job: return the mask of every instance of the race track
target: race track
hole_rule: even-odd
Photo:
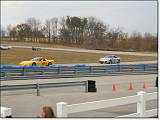
[[[67,78],[43,80],[34,80],[14,81],[2,82],[3,85],[6,84],[10,85],[17,84],[38,83],[55,82],[79,81],[84,80],[95,80],[96,82],[97,88],[97,92],[95,93],[87,93],[83,92],[85,91],[84,87],[79,87],[59,88],[55,88],[45,89],[41,90],[41,96],[36,97],[36,91],[34,90],[26,90],[18,91],[6,92],[2,92],[1,102],[3,107],[4,106],[13,108],[13,117],[36,117],[36,116],[42,107],[42,106],[47,105],[52,106],[56,111],[56,103],[59,102],[66,102],[69,104],[79,103],[99,100],[103,100],[108,99],[121,97],[126,96],[135,95],[137,92],[142,90],[142,83],[145,82],[146,86],[146,92],[154,92],[158,90],[155,86],[155,79],[157,75],[155,74],[149,75],[130,75],[114,76],[92,77],[71,78]],[[130,105],[120,106],[107,109],[103,109],[91,111],[72,114],[69,114],[69,117],[114,117],[131,113],[136,112],[136,104],[132,104]],[[152,100],[147,103],[147,109],[157,108],[157,102],[156,100]],[[115,90],[117,91],[112,91],[112,84],[116,84],[117,89]],[[133,85],[133,89],[131,92],[129,89],[129,84],[132,83]]]

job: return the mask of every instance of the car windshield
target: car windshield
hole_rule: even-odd
[[[8,45],[0,45],[6,47]]]
[[[105,58],[113,58],[113,56],[105,56]]]
[[[31,61],[39,61],[43,58],[41,57],[38,57],[31,59]]]

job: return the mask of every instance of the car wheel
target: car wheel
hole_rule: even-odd
[[[48,66],[53,64],[50,62],[49,61]]]
[[[112,64],[112,60],[111,61],[110,59],[109,64]]]
[[[32,66],[36,66],[36,63],[32,63]]]
[[[120,61],[119,59],[117,63],[120,63]]]

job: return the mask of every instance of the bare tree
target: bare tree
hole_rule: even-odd
[[[39,41],[38,40],[39,34],[40,29],[41,31],[41,24],[40,20],[37,19],[33,17],[31,18],[30,18],[26,20],[26,24],[28,24],[31,28],[32,32],[31,39],[31,41],[33,36],[35,42]]]
[[[51,29],[51,34],[53,35],[51,35],[54,43],[56,43],[57,34],[58,32],[58,18],[56,17],[52,17],[54,18],[50,19]]]
[[[63,39],[64,39],[66,43],[70,44],[74,44],[78,46],[81,46],[84,42],[84,44],[88,42],[85,41],[89,41],[88,44],[95,46],[93,47],[98,47],[99,44],[104,40],[105,36],[105,32],[107,29],[106,25],[104,23],[97,19],[93,17],[85,18],[73,16],[68,16],[66,17],[68,18],[64,19],[63,24],[60,30],[60,34]]]
[[[121,28],[117,27],[118,28],[111,28],[111,29],[108,33],[108,39],[110,40],[110,44],[111,48],[114,48],[118,46],[117,44],[116,46],[116,43],[118,39],[119,36],[122,32]]]
[[[134,49],[135,50],[139,50],[137,51],[143,50],[143,45],[142,41],[143,43],[142,39],[143,41],[142,34],[139,32],[134,31],[131,35],[130,38],[130,48]]]
[[[144,33],[144,46],[145,48],[143,49],[148,50],[150,49],[150,45],[153,39],[153,37],[151,33]]]
[[[46,19],[45,24],[43,29],[45,32],[48,38],[48,41],[50,44],[51,40],[51,20],[50,19]]]
[[[17,27],[13,27],[9,34],[9,35],[13,40],[17,40],[18,36],[18,34],[16,28]]]
[[[61,17],[60,20],[60,26],[59,33],[60,31],[60,36],[59,36],[61,40],[62,45],[63,44],[70,43],[68,41],[70,40],[69,35],[69,31],[67,29],[65,17]]]

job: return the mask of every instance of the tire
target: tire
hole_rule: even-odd
[[[53,64],[50,62],[49,61],[48,66]]]
[[[112,64],[112,61],[110,59],[109,64]]]
[[[120,63],[120,61],[119,59],[117,63]]]
[[[36,63],[32,63],[32,66],[36,66]]]

